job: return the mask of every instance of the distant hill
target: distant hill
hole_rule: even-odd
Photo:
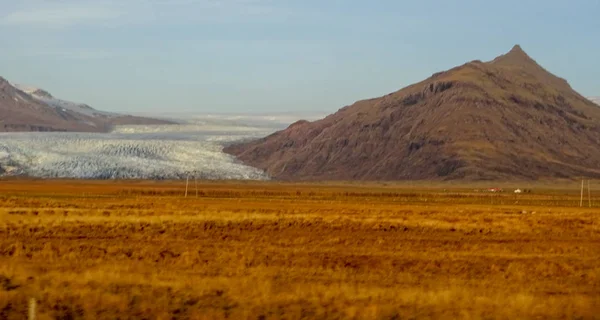
[[[76,103],[55,98],[48,92],[39,88],[28,86],[12,84],[5,79],[0,77],[0,132],[5,131],[69,131],[102,132],[109,131],[114,125],[137,124],[168,124],[173,123],[168,121],[142,117],[138,117],[96,110],[85,104]]]
[[[517,45],[509,52],[489,62],[473,61],[447,71],[438,73],[423,81],[382,97],[360,101],[320,120],[312,122],[301,121],[260,140],[229,146],[225,150],[247,164],[265,170],[274,178],[286,180],[402,180],[425,179],[448,180],[457,179],[474,180],[535,179],[547,177],[563,178],[581,176],[600,177],[600,108],[573,90],[566,81],[548,72],[531,58]]]

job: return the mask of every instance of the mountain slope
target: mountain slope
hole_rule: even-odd
[[[600,97],[588,97],[589,100],[595,103],[600,106]]]
[[[89,118],[68,110],[63,110],[55,108],[51,108],[20,90],[12,86],[9,82],[0,77],[0,131],[103,131],[107,128],[100,127]]]
[[[93,109],[93,108],[86,104],[73,102],[60,99],[54,97],[48,92],[42,89],[34,87],[23,85],[15,84],[11,84],[16,88],[28,94],[38,101],[53,107],[58,108],[62,108],[86,115],[92,117],[101,115],[102,116],[118,116],[118,114],[109,112],[105,112]]]
[[[355,180],[454,179],[536,179],[542,177],[600,176],[600,108],[573,90],[565,80],[551,74],[540,66],[523,51],[520,46],[515,46],[511,51],[489,62],[473,61],[447,71],[438,73],[423,81],[383,97],[356,102],[321,120],[313,122],[300,121],[281,131],[259,140],[227,147],[224,151],[236,156],[245,163],[266,170],[273,178],[305,180]]]
[[[101,132],[109,131],[114,125],[131,124],[169,124],[169,121],[111,113],[96,110],[87,105],[54,98],[51,94],[44,90],[34,87],[10,84],[6,79],[0,77],[0,132],[5,131],[68,131]]]

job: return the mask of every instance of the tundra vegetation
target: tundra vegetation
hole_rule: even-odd
[[[0,182],[0,319],[23,319],[28,315],[28,302],[35,298],[37,319],[397,319],[436,318],[505,319],[599,318],[600,310],[600,198],[594,196],[581,207],[577,182],[560,185],[518,185],[534,192],[518,194],[508,191],[511,184],[501,185],[507,192],[488,194],[486,185],[426,184],[360,184],[248,182],[199,182],[197,196],[193,181],[184,199],[185,181],[130,181],[4,180]]]

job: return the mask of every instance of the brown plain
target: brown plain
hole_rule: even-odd
[[[424,318],[509,319],[599,319],[600,309],[600,197],[591,198],[593,207],[580,208],[579,190],[553,190],[541,185],[534,186],[534,192],[524,194],[475,192],[484,185],[414,184],[303,184],[222,182],[200,183],[197,197],[193,182],[186,199],[184,182],[121,181],[117,182],[17,180],[0,180],[0,319],[25,319],[30,299],[37,300],[37,319],[420,319]]]

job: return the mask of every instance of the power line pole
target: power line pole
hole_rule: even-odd
[[[186,178],[186,184],[185,193],[185,197],[187,197],[188,191],[189,179],[189,175],[187,175]]]
[[[591,198],[590,182],[588,179],[587,183],[588,191],[588,199],[590,209],[592,207]]]
[[[584,181],[582,178],[581,185],[581,192],[580,203],[580,207],[584,206],[583,205],[583,199],[584,185]]]
[[[36,299],[34,298],[30,298],[29,302],[28,313],[28,319],[31,320],[36,320]]]

